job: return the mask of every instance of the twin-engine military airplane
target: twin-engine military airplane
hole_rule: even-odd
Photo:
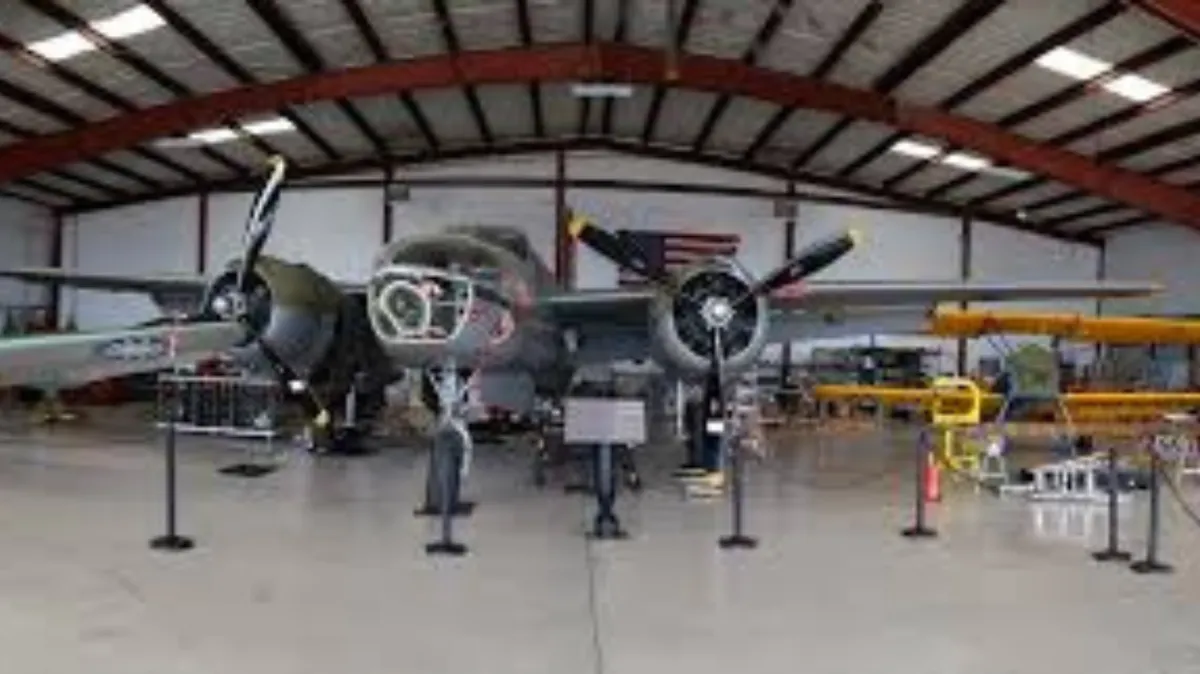
[[[755,364],[767,344],[875,332],[915,332],[933,306],[941,302],[1025,300],[1146,295],[1158,288],[1145,283],[799,282],[839,260],[859,241],[853,232],[814,244],[776,270],[757,280],[735,260],[715,257],[674,274],[653,266],[629,238],[615,235],[577,215],[568,224],[573,237],[619,266],[640,274],[650,283],[643,289],[566,290],[555,285],[552,275],[521,233],[505,228],[459,227],[437,234],[406,237],[383,248],[366,283],[333,281],[306,265],[261,255],[272,229],[284,182],[286,163],[273,158],[269,175],[253,201],[246,227],[243,255],[214,277],[91,274],[52,268],[2,269],[0,276],[47,284],[150,294],[162,305],[176,305],[185,297],[194,310],[160,326],[128,330],[13,338],[0,341],[0,384],[44,382],[48,373],[74,383],[164,368],[218,354],[278,379],[318,428],[336,427],[341,406],[328,404],[353,392],[381,408],[384,388],[408,369],[427,372],[424,401],[467,438],[462,401],[466,376],[503,377],[554,398],[564,393],[574,371],[583,365],[649,357],[674,377],[707,380],[712,414],[723,414],[723,381]]]

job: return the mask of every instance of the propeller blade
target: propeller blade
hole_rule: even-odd
[[[837,261],[852,250],[861,241],[861,234],[854,229],[844,234],[810,245],[790,261],[772,272],[759,281],[739,302],[754,296],[761,296],[817,273]]]
[[[248,218],[245,231],[245,250],[238,276],[237,287],[242,293],[246,293],[250,273],[253,269],[269,236],[280,199],[281,189],[286,171],[286,162],[282,157],[274,156],[268,161],[271,171],[267,180],[255,199]]]
[[[305,382],[263,339],[259,338],[255,340],[275,372],[278,382],[283,389],[298,398],[305,415],[310,419],[315,426],[322,428],[328,426],[331,418],[327,410],[306,380]],[[304,388],[301,392],[296,390],[297,382]]]
[[[662,285],[669,285],[672,279],[661,269],[652,268],[642,251],[627,240],[597,226],[583,216],[570,213],[567,226],[570,236],[574,239],[578,240],[619,267],[635,273],[655,283]]]

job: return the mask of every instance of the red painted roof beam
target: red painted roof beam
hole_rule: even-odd
[[[244,87],[180,101],[121,116],[72,131],[20,142],[0,151],[0,183],[158,138],[303,103],[332,99],[366,97],[407,90],[475,85],[603,79],[648,84],[664,82],[668,57],[663,51],[626,45],[594,44],[458,53],[314,74],[274,83]],[[1044,145],[986,123],[929,108],[908,105],[879,94],[732,61],[697,55],[680,55],[675,86],[754,98],[780,105],[821,110],[876,122],[944,141],[976,153],[1200,229],[1200,198],[1182,189],[1121,168],[1099,164],[1077,153]]]
[[[1150,13],[1169,23],[1184,34],[1200,38],[1200,4],[1194,0],[1125,0],[1129,4]]]

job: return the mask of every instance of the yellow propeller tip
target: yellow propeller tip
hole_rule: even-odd
[[[581,234],[587,225],[587,220],[583,216],[577,215],[572,215],[567,225],[568,233],[572,239],[577,239]]]
[[[329,425],[330,421],[330,417],[329,413],[325,410],[321,410],[314,420],[314,424],[319,428],[323,428]]]
[[[848,237],[852,245],[856,246],[863,242],[863,235],[861,230],[853,229],[848,232]]]

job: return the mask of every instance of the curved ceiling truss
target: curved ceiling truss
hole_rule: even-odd
[[[755,99],[790,108],[819,110],[891,126],[899,131],[926,136],[1185,225],[1200,229],[1200,197],[1184,189],[1056,147],[1048,146],[987,123],[932,108],[906,104],[882,94],[851,88],[792,73],[770,70],[737,61],[690,54],[671,55],[662,50],[620,44],[594,43],[455,53],[312,74],[272,83],[249,85],[124,114],[66,132],[27,139],[0,150],[0,182],[11,181],[163,137],[230,122],[246,116],[314,102],[408,92],[421,89],[458,88],[490,84],[552,83],[596,80],[671,86]]]

